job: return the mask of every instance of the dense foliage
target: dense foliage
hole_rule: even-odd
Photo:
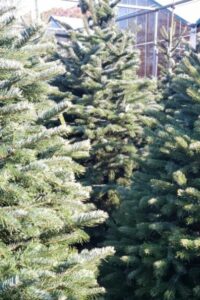
[[[140,167],[139,171],[134,174],[132,187],[124,196],[124,200],[115,217],[116,223],[109,231],[106,244],[116,246],[117,255],[112,258],[104,271],[103,281],[108,290],[108,299],[169,300],[182,300],[187,299],[196,300],[200,298],[200,261],[199,257],[200,239],[199,227],[200,221],[199,207],[200,192],[199,151],[200,147],[199,112],[200,106],[199,102],[200,76],[200,59],[199,52],[189,51],[185,56],[177,71],[175,76],[171,83],[172,96],[168,94],[168,99],[164,99],[164,110],[159,112],[157,119],[157,128],[153,131],[148,130],[148,137],[149,145],[139,163]]]
[[[115,21],[114,8],[119,1],[99,0],[80,0],[79,4],[83,17],[84,29],[76,31],[63,24],[67,28],[68,39],[66,43],[61,43],[57,55],[54,41],[48,40],[40,25],[24,26],[16,18],[17,12],[13,1],[2,0],[0,4],[0,290],[0,300],[86,300],[91,299],[128,300],[200,300],[200,261],[199,257],[200,243],[200,133],[200,46],[195,50],[186,50],[183,60],[177,66],[176,58],[181,40],[173,37],[173,26],[170,33],[164,32],[163,52],[167,59],[164,79],[159,84],[160,102],[156,101],[151,88],[155,85],[137,77],[139,61],[132,34],[120,31]],[[110,215],[104,232],[96,225],[102,224],[109,216],[102,208]],[[102,239],[104,248],[93,248]],[[99,238],[91,242],[89,233]],[[105,264],[100,262],[110,255]]]
[[[108,0],[97,1],[87,0],[80,0],[79,5],[83,16],[84,24],[84,29],[77,31],[67,29],[68,33],[67,43],[62,44],[62,50],[60,56],[66,67],[66,72],[65,76],[59,83],[63,91],[68,92],[68,98],[72,103],[72,107],[65,115],[65,120],[72,125],[76,133],[73,132],[73,137],[80,140],[91,139],[91,146],[90,157],[84,161],[87,171],[84,177],[86,184],[92,185],[93,189],[92,199],[99,207],[104,209],[110,213],[114,208],[118,207],[120,200],[120,187],[129,185],[133,169],[137,166],[132,157],[142,143],[141,135],[143,131],[138,120],[143,108],[143,104],[146,99],[150,100],[150,92],[147,88],[149,84],[147,81],[139,79],[136,74],[139,62],[138,57],[138,52],[134,45],[134,38],[132,34],[128,32],[122,32],[115,22],[115,16],[113,8],[119,1],[111,2]]]
[[[90,146],[88,141],[73,143],[66,137],[72,129],[64,123],[61,116],[62,125],[55,127],[46,126],[51,119],[57,119],[59,124],[59,114],[68,107],[68,102],[64,101],[58,105],[51,101],[49,96],[58,92],[49,85],[50,79],[64,71],[57,62],[48,62],[48,58],[56,46],[46,40],[38,25],[25,28],[15,21],[16,7],[8,1],[1,1],[0,6],[0,149],[0,300],[72,299],[83,300],[102,293],[104,289],[98,286],[96,278],[98,265],[101,259],[113,253],[113,248],[106,248],[77,251],[77,245],[89,239],[84,229],[87,226],[91,227],[104,221],[108,215],[102,211],[96,210],[94,205],[87,202],[91,188],[83,186],[75,180],[75,174],[80,174],[85,170],[73,159],[87,156]]]

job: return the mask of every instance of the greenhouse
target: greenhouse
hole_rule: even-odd
[[[139,49],[141,53],[141,57],[142,65],[140,69],[140,76],[153,76],[157,77],[159,74],[159,65],[162,65],[162,55],[159,51],[159,44],[163,38],[160,28],[164,27],[169,33],[173,17],[175,23],[177,36],[183,36],[186,41],[193,41],[194,45],[196,42],[196,28],[195,24],[191,23],[187,17],[187,16],[182,17],[181,11],[178,8],[184,5],[190,11],[191,1],[179,1],[173,2],[181,4],[172,5],[168,4],[166,9],[165,7],[159,3],[153,0],[122,0],[119,5],[117,22],[119,23],[120,28],[130,30],[136,35],[136,45]],[[172,0],[167,2],[173,4]],[[195,17],[192,21],[196,22]]]

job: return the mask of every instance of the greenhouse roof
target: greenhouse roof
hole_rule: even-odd
[[[189,23],[193,24],[197,22],[197,21],[200,17],[200,0],[194,0],[187,3],[182,4],[175,7],[175,14]],[[151,1],[156,3],[154,4],[165,5],[169,4],[173,2],[172,0],[158,0],[154,1],[155,0]],[[173,1],[176,2],[177,2],[177,0]]]

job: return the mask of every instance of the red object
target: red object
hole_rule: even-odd
[[[80,8],[75,6],[67,9],[59,8],[53,8],[49,10],[42,13],[41,16],[42,20],[47,21],[48,21],[51,16],[56,16],[69,17],[78,18],[82,18],[82,16]]]

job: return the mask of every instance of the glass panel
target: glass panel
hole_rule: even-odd
[[[153,42],[154,40],[154,31],[155,27],[154,29],[155,23],[155,13],[151,13],[147,15],[147,42]]]
[[[168,15],[167,11],[159,11],[158,18],[158,38],[159,40],[163,39],[160,29],[163,27],[165,27],[167,30],[168,26]]]
[[[128,26],[127,21],[128,20],[122,20],[124,21],[120,21],[118,22],[119,28],[123,30],[127,29]]]
[[[153,62],[154,64],[153,59],[154,45],[152,44],[148,45],[147,44],[146,56],[147,54],[146,63],[146,76],[151,77],[153,74]]]
[[[145,0],[140,0],[138,4],[139,5],[143,6],[147,6],[147,2],[149,1]]]
[[[127,3],[130,5],[136,5],[137,1],[138,0],[127,0]]]
[[[137,19],[138,30],[137,39],[137,43],[143,43],[145,42],[145,38],[146,22],[146,16],[144,15],[140,16],[138,16]]]
[[[138,75],[142,77],[145,76],[145,47],[143,46],[139,47],[138,48],[140,52],[140,68],[138,72]]]
[[[147,0],[147,5],[153,7],[157,7],[156,3],[152,2],[151,0]]]
[[[135,22],[137,22],[136,18],[132,18],[128,19],[128,29],[132,31],[130,32],[133,32],[136,36],[137,30],[137,23]]]
[[[162,74],[163,74],[163,72],[166,67],[165,56],[164,54],[160,52],[158,58],[158,76]]]
[[[128,14],[128,9],[123,7],[119,7],[118,10],[118,16],[123,16]]]

